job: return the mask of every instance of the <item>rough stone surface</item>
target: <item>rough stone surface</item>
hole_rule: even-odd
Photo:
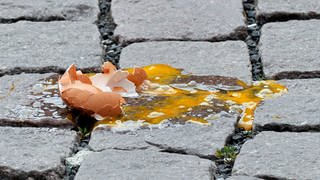
[[[110,150],[106,150],[98,153],[93,153],[89,155],[80,167],[75,179],[77,180],[98,179],[129,179],[134,180],[161,179],[165,180],[166,179],[211,179],[212,172],[215,168],[214,162],[193,156],[165,153],[149,150],[145,151],[141,150],[128,151]]]
[[[29,179],[27,178],[36,179],[62,179],[65,170],[63,163],[63,159],[71,154],[71,150],[74,145],[76,137],[75,133],[71,131],[43,128],[24,128],[0,127],[0,179]]]
[[[320,112],[318,107],[320,106],[320,94],[319,96],[320,88],[320,79],[306,79],[302,80],[282,80],[278,82],[284,85],[288,88],[288,92],[282,96],[274,99],[267,100],[261,105],[257,109],[255,113],[255,119],[254,123],[256,128],[265,128],[279,130],[288,128],[292,130],[303,130],[316,129],[320,130]]]
[[[135,132],[121,134],[113,133],[109,131],[98,130],[93,132],[89,145],[95,150],[110,149],[120,149],[124,150],[141,149],[147,149],[152,145],[166,151],[175,152],[182,152],[188,154],[212,158],[217,149],[219,149],[223,147],[228,136],[232,134],[234,129],[234,125],[236,121],[235,117],[228,118],[224,117],[213,121],[209,121],[213,124],[209,126],[204,125],[194,124],[179,125],[165,128],[148,130],[139,130]]]
[[[193,155],[212,157],[216,151],[224,146],[228,137],[233,133],[236,120],[235,116],[232,118],[223,118],[216,120],[212,121],[212,125],[210,126],[191,125],[181,126],[177,128],[171,128],[160,132],[150,137],[146,138],[146,141],[155,145],[161,149],[174,152],[179,151],[189,154],[195,154]]]
[[[101,63],[101,58],[102,50],[99,44],[100,40],[99,37],[99,33],[95,25],[85,22],[29,22],[25,21],[12,24],[0,24],[0,69],[16,67],[35,67],[56,66],[65,68],[74,63],[80,68],[99,66]]]
[[[319,169],[320,165],[320,133],[291,133],[285,132],[281,133],[275,132],[262,132],[253,139],[246,142],[242,147],[240,154],[238,155],[234,165],[232,175],[245,175],[259,177],[268,179],[272,178],[279,179],[320,179],[320,173]]]
[[[320,13],[320,1],[314,0],[306,0],[302,1],[298,0],[287,0],[283,1],[275,0],[260,0],[258,3],[258,8],[260,13],[267,13],[280,12],[295,13],[299,13],[316,12]]]
[[[177,0],[167,1],[169,0],[114,0],[111,7],[112,15],[117,26],[115,30],[115,35],[119,36],[126,41],[131,41],[145,39],[157,40],[166,39],[207,39],[218,36],[231,34],[238,27],[244,25],[242,10],[243,12],[241,0],[227,0],[223,1],[217,0],[205,0],[201,1],[187,0],[183,1]]]
[[[57,74],[24,74],[9,76],[4,76],[0,78],[0,117],[0,125],[27,126],[61,126],[63,127],[71,125],[71,122],[66,119],[66,108],[58,94],[58,86],[51,83],[50,79],[54,81],[57,80]]]
[[[318,32],[320,31],[320,20],[308,20],[306,21],[293,21],[277,23],[270,23],[263,26],[262,31],[261,41],[262,45],[261,46],[264,66],[265,72],[267,76],[271,76],[284,71],[320,71],[320,63],[319,58],[320,54],[319,50],[320,46],[320,37]]]
[[[146,149],[151,147],[152,146],[145,142],[145,138],[153,133],[157,133],[159,131],[154,129],[150,130],[148,129],[144,129],[138,130],[134,132],[120,133],[110,131],[103,128],[104,129],[97,129],[92,132],[90,142],[89,141],[89,146],[93,148],[94,150],[98,151],[106,149],[116,149],[125,150],[142,149]]]
[[[98,12],[99,14],[98,1],[96,0],[67,0],[69,1],[61,0],[16,0],[12,1],[4,0],[0,0],[0,8],[1,10],[0,15],[0,19],[18,19],[29,18],[37,20],[38,19],[49,19],[53,17],[60,17],[67,20],[89,20],[93,23],[97,18]]]
[[[202,74],[217,75],[240,78],[241,80],[250,81],[251,77],[250,69],[249,67],[250,63],[246,45],[243,41],[239,41],[219,42],[215,43],[201,42],[180,42],[177,41],[173,42],[153,42],[137,43],[130,45],[123,49],[120,58],[120,60],[122,67],[131,67],[135,65],[141,66],[162,63],[169,64],[178,68],[182,68],[187,72],[191,72],[194,74]]]

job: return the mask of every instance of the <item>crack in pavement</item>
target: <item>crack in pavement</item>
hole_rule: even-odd
[[[280,72],[270,77],[270,79],[278,80],[287,79],[303,79],[316,78],[320,78],[320,71],[282,71],[284,72]]]
[[[213,155],[212,156],[210,155],[204,155],[190,152],[190,150],[181,148],[182,149],[178,148],[173,148],[169,146],[165,145],[157,144],[149,141],[145,141],[146,143],[158,148],[162,151],[159,152],[173,153],[176,154],[189,155],[196,156],[203,159],[207,159],[213,161],[217,158]]]
[[[294,13],[284,12],[278,11],[280,12],[266,13],[261,13],[257,15],[257,20],[259,25],[262,26],[267,23],[274,22],[283,22],[291,20],[305,20],[316,19],[320,19],[320,14],[319,14],[315,12],[299,13]]]
[[[256,125],[255,127],[255,131],[259,131],[259,132],[263,131],[267,131],[284,132],[320,132],[320,125],[303,125],[298,126],[287,124],[281,124],[274,123],[270,124],[267,124],[262,126],[260,125]]]
[[[71,154],[63,159],[63,163],[65,167],[65,174],[64,179],[74,180],[72,179],[74,179],[77,172],[80,167],[81,166],[76,166],[67,162],[67,158],[73,157],[80,151],[85,149],[89,151],[92,149],[88,148],[88,144],[90,139],[90,136],[83,138],[80,133],[78,133],[73,146],[71,149],[72,149]]]
[[[44,22],[61,21],[66,21],[66,18],[62,16],[53,16],[41,17],[25,16],[20,16],[22,17],[12,18],[0,18],[0,24],[9,24],[16,23],[20,21],[24,21],[39,22]]]
[[[257,24],[256,16],[256,12],[257,0],[243,0],[243,12],[247,26],[247,30],[248,36],[245,41],[247,45],[248,50],[250,59],[251,67],[252,80],[256,81],[259,80],[265,80],[264,65],[263,67],[262,58],[259,47],[260,45],[260,40],[261,30],[259,26]]]
[[[113,20],[113,18],[111,14],[111,0],[99,0],[99,5],[100,13],[99,11],[98,17],[97,26],[101,35],[101,42],[103,50],[103,61],[109,61],[112,63],[119,69],[120,67],[119,63],[121,50],[122,48],[118,43],[114,36],[114,30],[116,26],[116,25]]]
[[[258,176],[253,176],[255,177],[267,180],[289,180],[289,179],[281,177],[274,176],[268,175],[256,175]]]
[[[48,66],[44,67],[17,67],[4,69],[0,69],[0,77],[7,75],[15,75],[23,73],[28,73],[33,74],[31,73],[37,74],[54,73],[63,74],[66,70],[67,69],[62,67],[56,66]],[[78,68],[84,73],[96,73],[101,72],[101,68],[99,67],[87,67],[85,68]]]
[[[252,139],[259,133],[257,132],[249,131],[245,131],[239,128],[235,127],[235,129],[233,133],[229,135],[229,136],[226,140],[225,146],[223,147],[229,147],[227,146],[234,147],[236,150],[236,156],[240,153],[242,146],[248,139]],[[232,171],[236,157],[230,162],[225,161],[225,157],[220,157],[222,158],[217,158],[215,161],[217,168],[216,172],[215,173],[215,179],[219,179],[221,178],[225,179],[231,176]]]
[[[9,119],[0,119],[0,126],[13,127],[44,127],[53,128],[51,127],[66,129],[72,128],[74,125],[72,122],[68,121],[60,122],[54,121],[51,119],[33,120],[24,120],[23,122],[19,121],[13,121]]]

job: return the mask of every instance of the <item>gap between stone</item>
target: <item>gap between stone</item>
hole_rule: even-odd
[[[14,121],[7,119],[0,119],[0,126],[3,127],[3,126],[10,127],[37,127],[46,128],[44,127],[51,128],[55,128],[66,129],[71,128],[75,125],[72,124],[72,122],[66,121],[62,123],[63,122],[56,122],[52,120],[48,119],[49,120],[33,120],[35,121],[30,120],[26,120],[22,122],[18,121]]]
[[[320,78],[320,71],[285,71],[277,73],[276,74],[268,78],[276,80],[287,79],[305,79],[316,78]]]
[[[229,135],[229,136],[226,140],[225,146],[223,147],[234,147],[236,150],[236,156],[238,155],[240,153],[242,145],[249,139],[253,139],[258,133],[254,131],[245,131],[236,127],[236,125],[235,124],[235,129],[233,133]],[[234,163],[236,159],[236,157],[233,161],[229,162],[229,163],[225,161],[225,158],[221,157],[223,158],[217,158],[215,161],[217,168],[215,175],[215,179],[219,179],[221,178],[225,179],[231,176],[232,171]]]
[[[257,16],[257,20],[259,24],[261,26],[267,23],[274,22],[283,22],[291,20],[305,20],[316,19],[320,19],[320,14],[312,11],[305,13],[293,13],[278,11],[279,12],[267,13],[262,13]]]
[[[0,77],[4,76],[5,75],[14,75],[24,73],[32,74],[33,73],[43,74],[48,73],[54,73],[63,74],[66,70],[66,68],[64,68],[57,66],[47,66],[45,67],[17,67],[5,69],[0,69]],[[84,73],[96,73],[101,72],[101,68],[99,67],[89,67],[85,68],[80,68],[80,70]]]
[[[246,40],[245,41],[247,45],[249,56],[250,57],[251,69],[252,79],[253,81],[264,80],[266,79],[263,67],[264,68],[260,51],[259,44],[261,32],[261,30],[258,24],[257,25],[256,14],[257,9],[256,11],[257,0],[244,0],[242,1],[243,5],[243,13],[245,17],[245,21],[247,25],[247,30],[248,36]]]
[[[64,179],[73,180],[75,177],[77,172],[81,165],[80,166],[76,166],[68,163],[67,160],[67,158],[74,157],[78,152],[82,150],[86,150],[91,151],[91,149],[88,145],[90,140],[90,136],[84,137],[82,137],[80,133],[78,133],[74,144],[72,148],[71,147],[72,151],[71,154],[67,157],[66,157],[62,160],[64,165],[65,165],[65,175]]]
[[[66,18],[61,16],[56,16],[40,17],[24,16],[20,16],[22,17],[12,18],[0,18],[0,24],[9,24],[16,23],[20,21],[24,21],[39,22],[44,22],[61,21],[66,21]]]
[[[298,126],[286,124],[281,124],[271,123],[273,124],[268,124],[261,126],[257,125],[256,127],[255,125],[255,131],[261,132],[262,131],[267,131],[284,132],[320,132],[320,125],[308,125]]]
[[[148,141],[144,141],[148,144],[152,146],[156,147],[160,149],[160,152],[171,153],[175,154],[188,155],[196,156],[200,158],[209,160],[213,161],[217,158],[213,155],[212,156],[210,155],[207,156],[203,155],[194,153],[190,153],[189,154],[188,149],[183,149],[173,148],[169,146],[158,144]]]

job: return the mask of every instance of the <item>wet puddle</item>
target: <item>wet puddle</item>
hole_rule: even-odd
[[[28,97],[30,98],[28,99],[33,99],[33,103],[30,105],[34,108],[39,108],[40,110],[39,111],[38,118],[49,117],[53,117],[54,119],[65,118],[66,118],[68,114],[68,110],[67,107],[61,99],[59,95],[59,93],[57,81],[59,77],[57,76],[59,75],[54,75],[52,76],[44,79],[39,82],[32,87],[32,95]]]
[[[57,77],[50,78],[37,85],[42,91],[36,92],[32,95],[40,97],[39,102],[37,106],[41,107],[45,116],[67,117],[77,125],[82,132],[88,133],[94,128],[98,126],[123,127],[130,126],[136,127],[157,125],[166,122],[183,124],[187,122],[197,123],[205,125],[209,125],[211,120],[218,119],[220,116],[228,114],[238,114],[240,118],[238,122],[238,126],[246,130],[251,130],[254,118],[254,112],[257,106],[266,98],[272,98],[287,92],[287,89],[274,81],[263,81],[255,82],[251,85],[247,85],[246,83],[235,78],[224,77],[220,76],[200,76],[188,74],[183,74],[181,69],[174,68],[168,65],[159,64],[142,67],[146,72],[149,80],[153,83],[153,87],[147,91],[140,92],[138,98],[125,98],[126,102],[122,107],[124,112],[121,116],[109,118],[99,121],[96,120],[91,116],[77,110],[68,110],[58,95]],[[133,71],[133,69],[127,69],[128,72]],[[86,74],[89,76],[93,74]]]

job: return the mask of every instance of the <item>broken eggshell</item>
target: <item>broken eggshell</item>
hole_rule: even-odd
[[[81,110],[93,115],[98,121],[107,117],[117,116],[122,113],[121,105],[126,102],[125,101],[122,96],[128,97],[137,96],[136,88],[139,88],[134,84],[138,84],[134,81],[129,81],[127,78],[129,74],[128,72],[117,70],[114,65],[109,62],[103,63],[102,69],[103,73],[98,73],[90,77],[77,70],[73,63],[60,78],[59,81],[59,87],[60,95],[66,104],[72,108]],[[130,75],[139,80],[140,86],[147,77],[143,72],[142,72]]]

